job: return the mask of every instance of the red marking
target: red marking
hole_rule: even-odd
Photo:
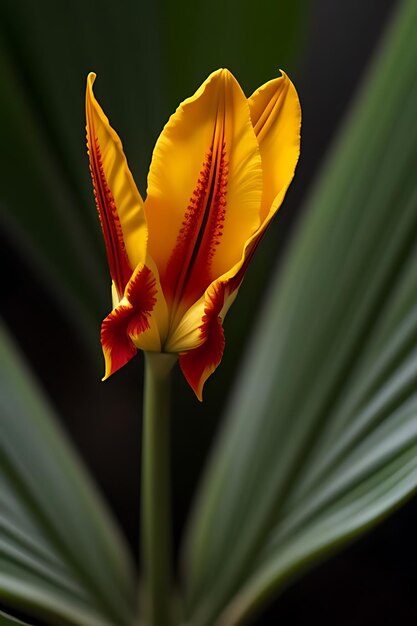
[[[149,268],[144,266],[130,282],[126,294],[129,304],[125,305],[120,305],[106,317],[102,324],[101,333],[101,340],[103,351],[110,356],[110,371],[106,372],[106,377],[112,374],[123,366],[136,354],[137,350],[129,334],[137,336],[149,328],[149,318],[156,303],[156,296],[157,292],[155,279]]]
[[[133,308],[133,313],[128,325],[128,333],[136,336],[149,329],[149,318],[157,300],[156,296],[157,294],[156,281],[150,269],[145,265],[130,282],[127,289],[126,296]]]
[[[98,139],[94,138],[90,135],[88,139],[88,151],[90,162],[90,168],[95,198],[105,243],[110,273],[113,280],[120,299],[123,297],[124,289],[132,274],[132,269],[129,263],[126,251],[121,224],[114,198],[108,185],[102,162],[102,158]]]
[[[101,329],[101,341],[104,352],[110,356],[110,365],[106,371],[106,377],[111,375],[123,366],[135,356],[137,349],[130,338],[127,333],[127,328],[132,315],[132,309],[128,306],[120,306],[113,311],[104,319]]]
[[[216,161],[214,174],[208,200],[209,208],[205,216],[205,221],[200,230],[201,237],[199,243],[195,247],[195,253],[193,261],[190,265],[190,273],[186,288],[186,297],[193,301],[202,294],[212,281],[214,277],[211,274],[211,264],[222,235],[226,214],[226,202],[228,171],[228,166],[226,160],[225,146],[223,145],[221,151]]]
[[[187,268],[198,234],[203,215],[206,208],[206,201],[207,191],[210,180],[210,175],[212,164],[212,149],[207,154],[198,178],[197,184],[189,201],[177,239],[175,247],[168,262],[166,271],[161,278],[162,285],[165,295],[173,299],[175,294],[181,286],[181,276]]]
[[[211,264],[222,235],[226,213],[226,203],[228,168],[225,145],[224,142],[213,158],[213,148],[208,152],[205,159],[195,188],[189,201],[175,247],[168,262],[166,271],[162,278],[163,291],[169,299],[194,301],[202,295],[213,279],[211,275]]]
[[[200,400],[202,400],[202,392],[204,384],[207,379],[214,371],[221,361],[223,355],[225,344],[224,331],[222,325],[222,321],[219,316],[224,303],[225,290],[225,286],[222,282],[217,288],[215,294],[206,305],[205,310],[200,329],[204,342],[200,347],[189,351],[180,355],[179,364],[186,379]]]

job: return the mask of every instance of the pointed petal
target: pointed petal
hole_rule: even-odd
[[[184,298],[184,293],[189,304],[197,300],[213,280],[235,264],[241,257],[245,241],[259,226],[259,210],[262,192],[262,176],[260,155],[246,99],[238,83],[227,70],[219,70],[211,75],[191,98],[182,103],[165,127],[155,147],[148,179],[148,195],[145,206],[149,229],[149,252],[159,269],[162,287],[168,300]]]
[[[87,143],[96,201],[105,240],[110,272],[120,299],[134,268],[141,262],[145,262],[147,241],[147,228],[142,199],[127,164],[120,139],[110,125],[108,120],[94,96],[93,89],[95,74],[90,72],[87,80],[86,101],[87,133]]]
[[[203,298],[197,301],[184,315],[180,322],[173,330],[170,336],[170,349],[179,349],[185,346],[190,350],[180,355],[180,364],[185,376],[200,400],[204,383],[220,362],[224,347],[224,339],[222,321],[235,298],[251,259],[277,209],[280,205],[293,176],[299,153],[300,133],[300,109],[297,94],[292,84],[284,74],[282,77],[263,86],[249,101],[254,129],[259,142],[264,173],[264,191],[260,225],[246,240],[241,258],[208,286]]]
[[[217,283],[223,284],[225,291],[225,302],[229,301],[233,294],[237,293],[251,260],[271,221],[284,198],[288,187],[293,177],[300,150],[300,137],[301,111],[297,93],[294,86],[283,71],[282,76],[265,84],[248,100],[255,132],[260,145],[264,178],[264,188],[260,227],[246,241],[241,259],[218,279]]]
[[[225,344],[224,334],[222,324],[225,317],[236,297],[248,265],[265,230],[260,228],[254,236],[248,241],[241,259],[231,270],[215,281],[208,287],[205,293],[184,315],[180,322],[171,332],[166,345],[166,351],[180,353],[179,363],[186,378],[200,400],[202,400],[202,392],[205,382],[220,364]]]
[[[264,178],[261,220],[264,221],[270,213],[274,214],[281,204],[287,189],[293,177],[300,150],[300,139],[301,109],[297,93],[294,86],[286,74],[282,71],[282,76],[263,85],[248,99],[253,126],[260,148]]]
[[[115,309],[104,319],[101,329],[101,340],[103,352],[105,360],[105,372],[103,380],[105,380],[129,361],[135,356],[137,349],[130,338],[127,333],[127,329],[132,313],[132,306],[128,305],[120,305]]]
[[[151,271],[148,267],[142,264],[137,267],[126,288],[124,296],[120,303],[105,319],[102,324],[101,335],[101,340],[106,366],[104,380],[128,362],[137,352],[137,341],[140,336],[150,330],[150,317],[156,303],[156,281]],[[153,349],[160,349],[160,344]]]
[[[179,363],[183,373],[187,381],[194,391],[198,399],[202,401],[202,393],[204,385],[209,376],[213,373],[220,363],[223,355],[225,345],[225,341],[221,314],[224,303],[225,292],[221,284],[216,287],[207,291],[204,313],[200,329],[202,344],[198,347],[187,352],[180,354]]]

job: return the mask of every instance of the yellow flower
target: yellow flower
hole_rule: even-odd
[[[130,172],[120,140],[92,93],[95,74],[88,75],[86,97],[87,143],[95,195],[105,241],[112,283],[113,309],[102,323],[101,339],[106,365],[105,378],[127,363],[139,350],[178,353],[180,368],[199,399],[205,382],[221,361],[225,343],[222,322],[236,295],[252,256],[268,225],[280,206],[293,176],[299,154],[301,113],[296,89],[285,74],[265,84],[247,100],[238,83],[228,70],[222,69],[211,74],[194,95],[183,102],[169,120],[156,143],[148,176],[147,198],[143,201]]]

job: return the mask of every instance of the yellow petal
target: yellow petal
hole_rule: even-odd
[[[257,230],[246,239],[241,256],[236,263],[210,284],[201,298],[186,311],[179,323],[172,327],[168,341],[169,350],[187,353],[190,366],[190,371],[198,366],[191,359],[191,350],[198,349],[200,364],[204,364],[205,358],[210,365],[202,369],[198,378],[198,395],[206,378],[215,368],[214,359],[210,360],[210,349],[204,347],[207,337],[205,320],[210,310],[222,321],[235,298],[251,259],[269,223],[280,204],[293,177],[299,153],[301,116],[298,98],[294,87],[285,74],[283,76],[268,83],[255,93],[249,101],[253,125],[260,146],[264,179],[264,192],[261,216],[262,220]],[[216,307],[211,305],[216,301]]]
[[[223,328],[223,320],[228,310],[236,297],[238,286],[233,279],[228,281],[216,280],[207,288],[204,294],[185,314],[180,322],[169,336],[165,349],[169,352],[175,352],[180,354],[179,363],[183,374],[201,402],[204,383],[220,364],[225,346],[225,340]]]
[[[265,220],[270,213],[274,214],[281,204],[287,189],[293,177],[300,150],[300,139],[301,109],[297,93],[294,86],[286,74],[282,71],[282,76],[263,85],[248,99],[254,131],[257,137],[261,153],[263,173],[263,191],[261,221]]]
[[[162,287],[170,303],[175,299],[186,299],[190,305],[198,299],[213,280],[229,269],[241,258],[245,242],[260,225],[259,211],[262,194],[262,179],[261,160],[246,98],[234,77],[226,70],[219,70],[211,75],[192,97],[182,103],[165,127],[155,147],[148,179],[148,194],[145,207],[149,229],[149,253],[155,261],[160,273]]]
[[[218,311],[217,315],[223,320],[228,310],[232,304],[237,294],[237,287],[233,291],[225,288],[228,281],[216,280],[208,287],[202,297],[187,310],[179,322],[171,330],[165,344],[164,349],[168,352],[180,353],[189,351],[199,347],[204,343],[205,339],[202,329],[204,322],[204,318],[208,310],[214,310]],[[217,303],[213,308],[213,301]]]
[[[147,228],[142,199],[128,166],[121,142],[116,132],[112,129],[106,116],[94,96],[93,87],[96,75],[90,72],[87,80],[86,101],[87,131],[87,142],[93,179],[97,197],[97,201],[104,234],[106,239],[105,229],[110,227],[113,221],[126,252],[131,271],[140,263],[145,263],[147,243]],[[111,256],[115,243],[106,241],[108,255]],[[100,178],[105,186],[101,189],[102,201],[100,207]],[[120,286],[116,285],[120,298],[123,293],[123,288],[120,295]]]
[[[201,328],[205,307],[205,296],[203,295],[195,304],[188,309],[179,322],[172,327],[165,343],[164,351],[178,353],[194,349],[200,346],[204,340],[201,334]]]

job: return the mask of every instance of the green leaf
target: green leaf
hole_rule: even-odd
[[[26,259],[31,267],[41,277],[46,287],[57,296],[65,313],[76,323],[88,342],[94,334],[94,328],[107,292],[108,286],[98,255],[98,246],[76,208],[81,204],[72,184],[67,179],[60,160],[45,129],[30,105],[30,101],[19,80],[19,70],[15,66],[3,40],[0,44],[0,79],[5,88],[0,104],[1,116],[8,121],[4,128],[3,138],[8,151],[0,177],[2,191],[1,224],[5,232]],[[91,196],[91,208],[94,209],[94,202]],[[84,165],[88,168],[86,158]]]
[[[417,5],[412,0],[404,1],[351,114],[331,154],[305,210],[305,216],[280,275],[275,280],[227,414],[225,427],[215,447],[187,535],[184,561],[188,593],[186,609],[188,623],[198,626],[239,624],[289,580],[325,554],[363,532],[396,507],[417,488],[417,273],[416,233],[417,229],[417,127],[414,120],[417,107],[416,41]]]
[[[83,626],[127,625],[132,623],[135,603],[132,568],[121,537],[83,468],[58,427],[51,410],[19,356],[5,329],[0,330],[0,361],[2,365],[0,389],[0,601],[5,604],[14,605],[44,616],[50,623]]]
[[[0,611],[0,626],[14,626],[18,625],[25,626],[31,626],[28,622],[24,622],[16,618],[6,614]]]

